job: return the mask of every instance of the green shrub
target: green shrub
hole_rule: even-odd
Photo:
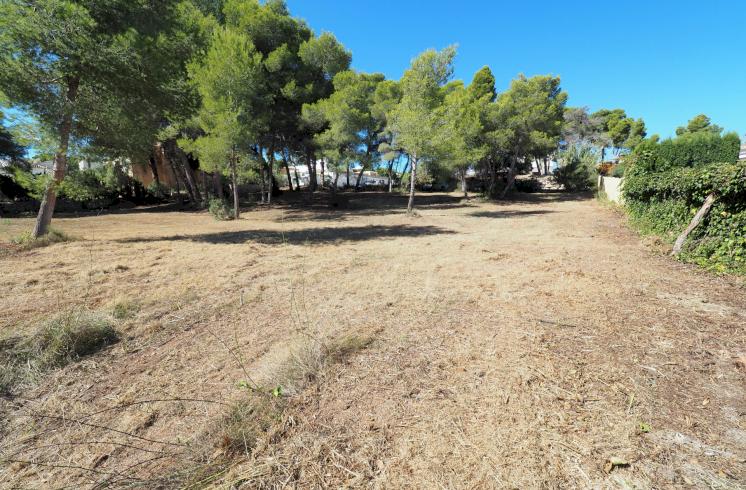
[[[738,158],[740,143],[738,136],[734,133],[729,133],[722,136],[717,133],[707,132],[685,133],[673,139],[660,141],[649,139],[638,145],[633,153],[633,158],[637,160],[638,165],[649,171],[659,172],[675,168],[701,166],[718,162],[735,163]]]
[[[537,192],[541,191],[542,187],[541,183],[538,179],[532,178],[527,179],[516,179],[514,184],[515,186],[515,190],[519,192],[530,193]]]
[[[232,213],[226,202],[224,200],[217,198],[211,198],[208,205],[208,210],[211,215],[217,220],[228,220],[232,219]]]
[[[614,177],[620,178],[624,177],[626,166],[624,163],[620,163],[616,165],[615,165],[611,171],[611,176]]]
[[[555,172],[553,176],[554,181],[570,192],[587,190],[595,186],[595,180],[596,158],[589,149],[582,148],[578,149],[574,148],[570,148],[567,150],[563,151],[560,157],[561,165]]]
[[[59,230],[50,227],[47,234],[35,239],[31,232],[25,232],[10,241],[25,250],[47,246],[52,244],[75,240],[71,236]]]
[[[633,224],[643,232],[656,234],[671,242],[682,232],[710,193],[715,193],[717,199],[709,214],[691,235],[680,257],[719,272],[746,273],[746,163],[716,163],[702,166],[674,168],[663,172],[652,172],[646,166],[635,164],[628,169],[624,183],[625,202]]]

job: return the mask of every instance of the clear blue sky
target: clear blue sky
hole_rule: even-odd
[[[592,108],[624,108],[630,116],[645,118],[649,134],[657,133],[664,137],[673,135],[675,128],[697,114],[705,113],[717,124],[743,137],[746,132],[746,0],[565,0],[561,1],[535,0],[463,0],[457,1],[435,0],[287,0],[291,13],[305,19],[316,32],[331,31],[353,54],[353,67],[362,71],[377,71],[397,80],[417,53],[425,49],[459,44],[455,76],[468,82],[479,68],[488,64],[496,77],[498,90],[504,90],[518,73],[561,75],[563,88],[569,93],[569,105]]]

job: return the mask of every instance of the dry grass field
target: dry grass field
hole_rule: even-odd
[[[58,368],[33,373],[14,394],[0,398],[0,488],[405,488],[746,488],[746,286],[741,278],[715,276],[673,260],[626,228],[622,215],[588,197],[564,194],[536,194],[505,203],[488,203],[447,194],[418,195],[418,217],[405,216],[405,197],[365,192],[349,196],[338,208],[320,201],[311,207],[283,199],[270,209],[249,208],[238,221],[218,222],[205,212],[145,208],[54,219],[53,225],[78,240],[22,251],[8,241],[32,225],[32,219],[0,219],[0,340],[28,336],[51,317],[70,310],[88,310],[111,318],[120,339],[99,352]]]

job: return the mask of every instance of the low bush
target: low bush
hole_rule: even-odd
[[[281,397],[263,393],[254,393],[247,397],[239,400],[230,406],[227,412],[219,421],[216,428],[219,448],[227,455],[237,455],[241,454],[249,456],[256,445],[259,438],[281,420],[285,406],[285,400]]]
[[[232,219],[233,216],[230,209],[224,200],[217,198],[211,198],[208,205],[208,210],[211,215],[217,220],[223,221]]]
[[[596,167],[595,157],[588,149],[580,149],[570,148],[564,151],[560,157],[561,163],[560,167],[554,173],[553,178],[557,184],[561,185],[565,190],[573,192],[578,191],[584,191],[590,189],[595,185],[594,170]]]
[[[64,313],[53,318],[43,324],[33,336],[30,343],[32,355],[37,359],[42,368],[60,367],[96,352],[102,348],[118,340],[118,335],[111,322],[106,316],[99,313],[81,310]]]
[[[534,178],[530,178],[528,179],[516,179],[514,184],[515,186],[515,190],[519,192],[530,193],[537,192],[541,191],[542,187],[541,183],[538,179]]]
[[[74,238],[67,234],[59,230],[50,227],[47,234],[35,239],[31,232],[26,232],[12,239],[11,242],[19,246],[24,250],[42,247],[57,243],[65,242],[74,240]]]
[[[626,204],[632,223],[645,233],[653,233],[671,242],[682,232],[710,193],[716,194],[716,201],[706,218],[691,235],[680,257],[719,272],[746,273],[746,163],[717,163],[702,166],[674,168],[664,172],[652,172],[647,166],[634,164],[627,171],[623,188]]]
[[[58,315],[42,323],[32,335],[27,338],[17,337],[0,341],[0,392],[7,394],[12,393],[17,387],[32,381],[42,372],[69,364],[94,353],[118,340],[118,335],[109,318],[101,313],[81,310],[72,310]]]
[[[647,171],[660,172],[676,168],[702,166],[720,162],[735,163],[738,158],[740,143],[737,134],[733,133],[722,135],[710,132],[686,133],[672,139],[668,139],[661,141],[650,139],[644,141],[633,151],[633,157],[637,159],[637,166]]]

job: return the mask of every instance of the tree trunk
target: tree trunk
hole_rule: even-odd
[[[393,172],[394,160],[392,159],[389,164],[388,171],[388,191],[390,194],[393,190]]]
[[[468,192],[466,180],[466,175],[467,169],[461,169],[460,172],[461,187],[464,197],[464,198],[468,198]]]
[[[230,160],[233,197],[234,219],[238,220],[240,215],[238,185],[236,163],[235,151],[232,147]]]
[[[325,170],[325,158],[321,158],[321,185],[322,189],[326,187]]]
[[[349,188],[350,184],[350,165],[351,165],[348,161],[346,171],[346,187]]]
[[[359,191],[362,177],[365,170],[365,164],[362,164],[361,168],[356,180],[355,189],[357,191]]]
[[[312,193],[316,191],[317,187],[316,169],[315,158],[313,152],[309,150],[307,157],[309,173],[309,180],[310,178],[309,187],[309,192]]]
[[[275,155],[274,152],[274,147],[271,147],[269,151],[267,165],[268,182],[267,199],[267,204],[270,205],[271,203],[274,186],[274,176],[273,171]]]
[[[417,158],[415,153],[411,158],[411,163],[410,186],[410,192],[407,209],[407,214],[412,214],[414,209],[415,184],[416,178]]]
[[[214,192],[215,196],[222,201],[224,200],[224,197],[222,181],[222,176],[219,170],[216,169],[213,173],[212,178],[213,176],[213,180]]]
[[[494,198],[496,196],[497,178],[497,162],[491,159],[490,158],[489,163],[490,182],[489,183],[488,194],[490,198]]]
[[[154,180],[157,186],[157,188],[160,188],[160,183],[159,176],[157,168],[157,163],[155,155],[155,150],[153,150],[153,153],[149,159],[149,164],[154,177]]]
[[[57,186],[63,181],[66,171],[68,146],[73,123],[74,107],[77,97],[78,89],[80,81],[76,76],[67,80],[67,91],[63,119],[59,131],[59,144],[58,149],[55,155],[53,167],[53,179],[48,183],[44,192],[33,233],[33,238],[38,238],[48,233],[56,202],[57,196]]]
[[[506,185],[501,194],[500,199],[504,199],[512,187],[514,183],[515,179],[515,173],[517,165],[517,156],[515,155],[511,158],[511,163],[508,176],[508,181]]]
[[[679,254],[688,236],[700,223],[709,212],[715,200],[715,193],[710,193],[705,200],[702,206],[695,215],[686,229],[676,240],[671,253],[674,256]]]
[[[407,154],[407,161],[403,170],[401,173],[400,183],[399,186],[401,192],[401,187],[403,183],[403,178],[407,171],[408,171],[411,161],[411,157]]]
[[[189,158],[183,150],[177,146],[176,151],[179,157],[184,172],[187,188],[190,189],[190,195],[194,200],[194,204],[197,205],[202,201],[202,197],[200,193],[199,187],[197,184],[195,176],[191,167]]]
[[[283,161],[286,172],[289,188],[290,191],[292,192],[294,189],[290,172],[288,162],[285,151],[283,149],[282,158],[283,156]]]

